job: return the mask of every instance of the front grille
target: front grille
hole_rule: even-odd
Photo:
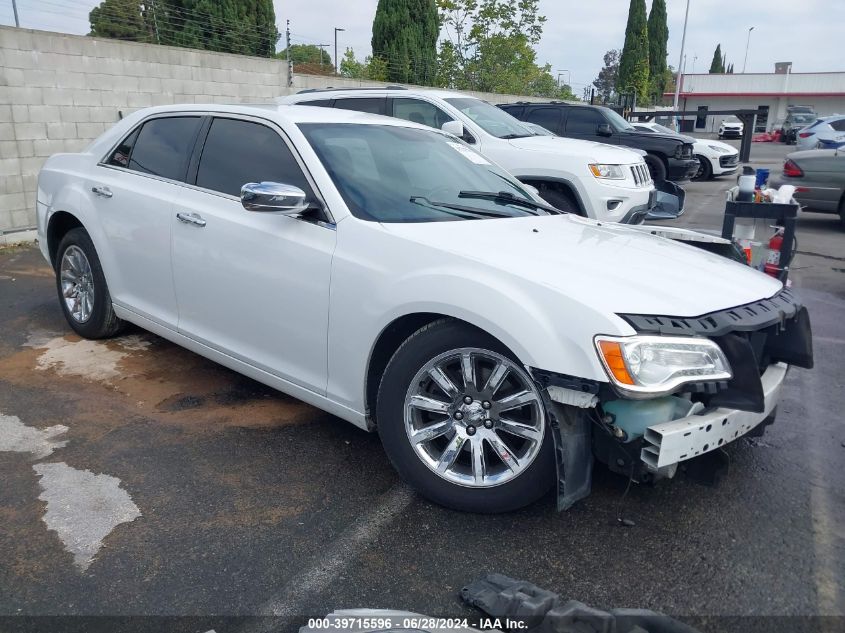
[[[648,168],[644,163],[642,163],[630,167],[635,184],[638,187],[643,187],[650,186],[652,182]]]
[[[738,165],[738,154],[723,156],[720,157],[720,166],[724,168],[731,167]]]

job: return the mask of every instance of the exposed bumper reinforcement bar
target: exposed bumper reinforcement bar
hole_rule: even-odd
[[[699,415],[692,415],[669,422],[647,427],[644,437],[644,446],[641,452],[642,461],[656,469],[690,459],[721,447],[749,432],[769,416],[777,405],[788,366],[782,362],[768,367],[761,377],[765,404],[763,412],[752,412],[722,408]]]

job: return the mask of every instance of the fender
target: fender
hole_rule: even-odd
[[[558,183],[569,187],[574,195],[576,202],[587,217],[597,218],[598,216],[589,196],[585,190],[580,180],[571,175],[562,176],[560,170],[548,169],[534,169],[522,168],[509,170],[516,178],[522,182],[531,181],[537,181],[549,183]]]

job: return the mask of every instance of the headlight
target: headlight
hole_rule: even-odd
[[[672,392],[681,384],[705,380],[726,380],[732,377],[729,362],[718,345],[709,339],[660,336],[642,336],[620,337],[596,336],[595,343],[599,356],[613,384],[619,391],[632,398],[652,397]]]
[[[590,164],[589,167],[591,172],[596,178],[605,179],[624,179],[625,177],[622,169],[620,165],[600,164]]]
[[[732,149],[728,149],[726,148],[713,145],[708,145],[709,148],[714,151],[719,153],[726,154],[731,153],[734,151]]]

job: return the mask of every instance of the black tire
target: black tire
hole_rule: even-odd
[[[57,250],[55,264],[57,291],[60,305],[66,319],[73,330],[82,337],[89,339],[102,339],[114,336],[123,328],[124,322],[117,317],[114,311],[108,288],[96,250],[90,237],[85,229],[79,227],[71,230],[61,239]],[[81,322],[74,317],[66,304],[62,289],[61,266],[66,251],[73,246],[79,248],[86,257],[92,273],[94,293],[93,307],[90,316],[85,322]]]
[[[706,181],[713,178],[712,166],[710,162],[706,157],[697,154],[696,158],[698,159],[700,167],[699,170],[692,180],[697,181]]]
[[[549,204],[563,212],[581,216],[585,215],[574,200],[571,195],[559,189],[547,187],[539,188],[541,198]]]
[[[512,511],[532,503],[544,495],[555,482],[555,471],[553,441],[550,429],[546,428],[540,449],[533,461],[517,476],[497,486],[482,488],[466,487],[446,480],[429,469],[416,454],[405,430],[404,415],[405,398],[411,383],[419,370],[427,363],[439,355],[455,349],[473,347],[498,353],[516,362],[512,353],[494,338],[475,328],[451,319],[441,319],[421,328],[406,340],[395,353],[388,364],[379,387],[376,410],[378,430],[384,448],[391,462],[402,478],[422,495],[434,502],[456,510],[483,513],[496,513]]]
[[[648,167],[651,177],[654,182],[662,182],[666,180],[667,173],[666,166],[662,160],[659,157],[649,154],[644,157],[645,162]]]

